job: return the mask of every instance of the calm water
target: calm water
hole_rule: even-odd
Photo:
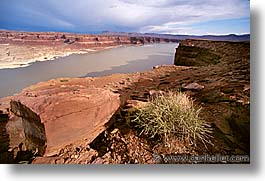
[[[106,75],[117,73],[137,72],[151,69],[154,65],[169,64],[173,64],[175,49],[179,44],[156,44],[140,46],[123,47],[79,55],[73,55],[57,59],[52,61],[36,62],[27,67],[11,69],[0,69],[0,97],[4,97],[16,93],[20,92],[23,88],[41,81],[46,81],[54,78],[65,77],[83,77],[90,76],[90,77]]]

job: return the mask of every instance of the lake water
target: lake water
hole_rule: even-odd
[[[12,95],[19,92],[24,88],[30,85],[43,81],[47,81],[51,79],[63,77],[91,77],[107,75],[115,73],[122,73],[137,72],[152,69],[152,66],[166,64],[173,64],[174,60],[175,48],[179,45],[175,43],[166,43],[164,44],[150,44],[142,46],[135,46],[123,47],[85,54],[77,55],[71,55],[67,57],[58,58],[52,61],[36,62],[32,63],[30,66],[26,67],[10,69],[0,69],[0,97]]]

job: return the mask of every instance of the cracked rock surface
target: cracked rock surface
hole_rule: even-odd
[[[107,90],[105,90],[91,86],[84,86],[68,84],[64,82],[57,84],[52,84],[52,82],[47,82],[45,83],[40,83],[37,87],[24,90],[21,94],[14,96],[11,102],[11,109],[14,114],[34,124],[35,131],[31,131],[31,137],[35,137],[45,142],[46,149],[44,155],[49,156],[57,154],[60,149],[65,146],[72,143],[80,143],[84,142],[87,144],[92,141],[103,131],[105,130],[105,125],[110,119],[115,112],[116,112],[120,105],[119,96]],[[42,134],[45,134],[47,140],[41,137],[38,131]],[[40,132],[41,126],[39,125],[44,125],[43,129]],[[47,90],[46,88],[48,84],[49,88]]]

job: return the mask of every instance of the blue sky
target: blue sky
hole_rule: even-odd
[[[61,31],[81,33],[98,33],[102,31],[136,32],[147,33],[189,34],[199,35],[208,34],[244,34],[250,32],[250,9],[249,0],[95,0],[4,0],[0,0],[0,29],[4,29],[28,31]]]

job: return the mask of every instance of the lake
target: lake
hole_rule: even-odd
[[[138,72],[152,69],[152,66],[166,64],[173,64],[174,60],[175,48],[179,45],[176,43],[163,43],[159,44],[149,44],[141,46],[132,46],[115,48],[96,52],[91,52],[86,54],[72,55],[65,57],[58,58],[54,60],[41,62],[35,62],[27,67],[8,69],[0,69],[0,97],[8,96],[20,92],[23,88],[42,81],[47,81],[51,79],[63,77],[73,78],[74,77],[93,77],[113,74],[116,73],[123,73]]]

